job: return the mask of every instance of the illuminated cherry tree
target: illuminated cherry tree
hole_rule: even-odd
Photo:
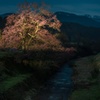
[[[30,4],[25,5],[25,3],[22,7],[22,8],[19,13],[15,14],[13,14],[7,17],[7,21],[6,26],[3,31],[2,34],[2,38],[0,42],[1,46],[7,48],[13,48],[25,50],[29,50],[34,48],[37,44],[42,48],[47,47],[47,48],[51,47],[56,48],[54,47],[60,46],[60,41],[56,39],[56,37],[48,31],[51,29],[55,29],[54,30],[60,31],[61,22],[57,19],[55,15],[47,10],[44,9],[44,7],[37,7],[36,5]]]

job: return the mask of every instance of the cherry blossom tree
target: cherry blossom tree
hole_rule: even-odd
[[[49,32],[50,29],[54,29],[55,30],[60,31],[60,28],[61,24],[59,20],[58,20],[54,14],[49,11],[45,9],[44,8],[43,6],[39,7],[38,5],[30,4],[27,3],[27,4],[22,5],[20,10],[17,14],[13,14],[7,17],[7,21],[6,26],[3,31],[2,34],[2,38],[0,42],[0,46],[6,48],[14,48],[18,49],[27,50],[33,49],[36,45],[36,43],[42,48],[46,48],[52,47],[54,48],[58,46],[59,48],[61,45],[59,40],[57,40],[55,36]]]

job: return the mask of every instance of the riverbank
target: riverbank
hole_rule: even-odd
[[[18,52],[5,51],[1,51],[0,54],[0,100],[23,100],[25,94],[30,94],[31,92],[35,94],[37,93],[37,89],[38,91],[44,83],[54,74],[56,73],[58,69],[60,69],[65,62],[72,58],[73,54],[66,51],[33,51],[26,54],[23,53],[18,51]],[[32,88],[34,89],[31,89]]]
[[[74,90],[70,98],[70,100],[100,100],[100,54],[97,54],[97,55],[86,57],[78,59],[72,62],[71,65],[72,65],[74,70],[74,74],[72,78],[74,83]]]
[[[68,100],[68,98],[71,92],[72,92],[73,82],[72,84],[72,79],[71,79],[73,71],[71,67],[67,64],[65,64],[53,77],[52,75],[52,79],[51,77],[47,82],[41,89],[37,94],[35,97],[33,94],[28,94],[25,99],[26,100]]]

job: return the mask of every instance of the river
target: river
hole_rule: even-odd
[[[71,67],[67,64],[65,64],[53,77],[49,80],[48,81],[46,84],[39,92],[35,97],[32,95],[27,97],[29,98],[25,99],[26,100],[68,100],[68,98],[72,90],[73,85],[72,78],[71,79],[73,72],[73,71]]]

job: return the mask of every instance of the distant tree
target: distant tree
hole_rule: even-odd
[[[7,21],[6,26],[3,31],[2,36],[1,43],[0,43],[2,47],[9,48],[14,48],[18,49],[27,50],[33,49],[33,47],[37,46],[36,43],[40,44],[38,45],[43,47],[40,48],[52,47],[55,47],[60,46],[60,41],[56,39],[56,37],[49,32],[50,28],[54,28],[52,29],[60,31],[60,28],[61,24],[59,20],[58,20],[54,14],[47,10],[46,10],[44,5],[43,4],[40,8],[37,4],[32,3],[34,4],[24,3],[26,4],[21,5],[20,11],[16,14],[13,14],[7,17]]]

